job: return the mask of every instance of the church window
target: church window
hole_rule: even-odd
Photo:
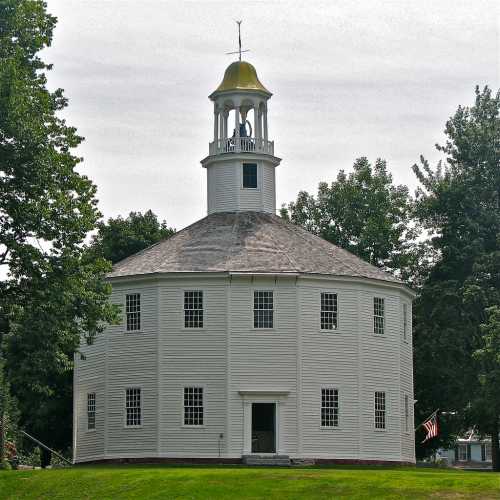
[[[375,411],[375,429],[386,429],[386,393],[377,391],[375,393],[374,409]]]
[[[126,426],[140,426],[142,422],[141,407],[141,388],[126,388]]]
[[[243,163],[243,188],[257,188],[257,164]]]
[[[337,306],[337,294],[333,293],[328,293],[324,292],[326,293],[321,293],[321,311],[320,316],[321,330],[337,330],[337,313],[338,315]]]
[[[133,294],[126,294],[126,331],[136,331],[140,330],[141,326],[141,307],[140,294],[137,293]]]
[[[87,430],[94,430],[96,427],[96,396],[95,392],[87,394]]]
[[[374,312],[374,333],[380,335],[384,335],[384,298],[375,297],[373,298]]]
[[[321,427],[337,427],[339,424],[339,394],[337,389],[331,388],[321,388]]]
[[[274,311],[273,307],[273,291],[254,291],[254,328],[273,328],[273,315]]]
[[[203,328],[203,291],[184,291],[184,320],[185,328]]]
[[[199,426],[203,425],[204,421],[203,391],[203,387],[184,387],[184,425],[189,426]]]
[[[403,338],[406,342],[407,339],[408,329],[408,308],[406,303],[404,303],[403,306]]]

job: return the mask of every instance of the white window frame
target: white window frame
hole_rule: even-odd
[[[373,404],[374,414],[374,429],[377,431],[385,431],[387,428],[387,391],[378,390],[373,393],[374,395]],[[383,408],[380,408],[380,396],[376,396],[382,394],[383,394]],[[379,422],[383,422],[383,426],[380,425]]]
[[[334,386],[322,386],[320,389],[320,425],[321,429],[338,429],[340,426],[340,391],[338,387]],[[323,391],[333,391],[333,406],[324,406],[323,395]],[[325,425],[323,418],[323,410],[331,409],[329,408],[333,408],[333,416],[331,425]]]
[[[252,292],[252,316],[251,320],[252,322],[252,326],[254,330],[274,330],[276,326],[276,316],[275,311],[276,313],[275,302],[275,293],[273,289],[254,289]],[[256,293],[270,293],[272,300],[272,309],[256,309],[255,306]],[[256,326],[255,320],[256,316],[255,315],[256,311],[270,311],[272,312],[271,316],[272,320],[272,326]]]
[[[136,333],[142,331],[141,298],[141,293],[137,292],[127,293],[125,296],[125,329],[126,333]],[[132,318],[131,321],[133,327],[135,321],[132,315],[138,314],[138,328],[129,328],[129,317]],[[137,297],[135,306],[133,310],[129,310],[129,297],[131,302],[133,297]],[[138,305],[136,304],[138,300]]]
[[[95,391],[87,393],[87,431],[91,432],[96,430],[96,392]]]
[[[385,334],[385,297],[374,296],[373,299],[373,334],[379,337],[383,337]],[[377,323],[380,322],[376,320],[381,320],[381,325]],[[380,314],[380,304],[381,306],[381,310],[382,314]]]
[[[206,401],[207,395],[206,386],[202,384],[192,384],[183,386],[182,391],[182,413],[181,417],[182,427],[189,428],[202,428],[206,426]],[[202,424],[194,424],[186,423],[186,408],[202,408]],[[201,405],[194,406],[196,405],[186,406],[186,389],[194,389],[202,391],[201,398]]]
[[[125,388],[124,422],[124,427],[129,428],[138,428],[142,427],[143,423],[143,392],[142,387],[138,386],[133,386]],[[139,391],[139,406],[132,406],[134,407],[128,405],[128,391]],[[130,424],[128,422],[128,409],[136,409],[139,408],[139,419],[140,423]]]
[[[205,329],[205,295],[204,290],[198,289],[187,289],[183,291],[183,319],[182,317],[183,325],[183,329],[190,330],[197,330],[197,331]],[[201,309],[186,309],[186,293],[201,293]],[[186,311],[201,311],[201,326],[186,326]]]
[[[260,191],[261,177],[260,171],[260,167],[259,163],[258,163],[247,161],[241,163],[241,181],[240,185],[242,190],[256,191]],[[254,188],[250,187],[245,187],[244,184],[244,165],[247,164],[256,165],[256,169],[257,187]]]
[[[492,460],[492,449],[491,442],[486,442],[481,444],[481,456],[482,458],[484,454],[484,460],[481,461],[485,462],[491,462]]]
[[[327,291],[320,291],[320,332],[338,332],[339,328],[339,297],[337,292]],[[324,299],[325,295],[333,295],[334,307],[331,311],[327,309],[323,309]],[[329,313],[332,313],[333,322],[334,324],[333,328],[323,328],[323,313],[327,318],[329,315]]]
[[[465,443],[458,443],[457,446],[458,450],[457,451],[457,461],[462,462],[467,462],[467,454],[468,456],[467,449],[467,444]],[[464,457],[461,456],[461,450],[464,450]]]

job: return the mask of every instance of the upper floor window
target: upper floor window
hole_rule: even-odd
[[[403,306],[403,338],[406,342],[407,339],[408,331],[408,307],[406,303],[404,303]]]
[[[203,328],[203,291],[184,291],[184,322],[185,328]]]
[[[384,298],[375,297],[373,298],[374,314],[373,318],[374,322],[374,334],[384,334]]]
[[[141,326],[141,308],[140,293],[136,293],[132,294],[126,294],[126,331],[135,331],[140,330]]]
[[[273,315],[274,311],[273,300],[273,291],[254,291],[254,328],[273,328]]]
[[[257,188],[257,164],[243,163],[243,188]]]
[[[320,322],[320,326],[322,330],[336,330],[338,326],[337,294],[333,293],[328,293],[324,292],[326,293],[321,293],[321,305]]]
[[[141,388],[126,388],[126,426],[140,426],[142,423],[141,400]]]
[[[375,427],[377,429],[386,429],[386,392],[375,391],[374,407]]]
[[[339,423],[339,397],[338,390],[333,388],[321,388],[321,427],[337,427]]]
[[[202,387],[184,387],[184,425],[193,426],[201,426],[204,422],[204,412],[203,389]]]
[[[95,392],[87,394],[87,429],[92,430],[96,428],[96,396]]]

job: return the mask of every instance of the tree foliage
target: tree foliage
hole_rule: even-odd
[[[102,221],[97,224],[98,232],[93,237],[89,250],[89,254],[93,257],[97,256],[104,258],[113,263],[117,262],[150,246],[151,245],[169,237],[175,233],[174,229],[168,227],[165,220],[160,223],[156,215],[150,209],[143,214],[140,212],[130,212],[126,219],[119,216],[116,218],[109,218],[107,222]]]
[[[414,257],[411,251],[415,234],[410,225],[411,215],[411,198],[406,186],[393,184],[392,176],[387,170],[386,162],[380,159],[372,166],[366,157],[355,160],[352,173],[347,174],[341,169],[336,180],[329,185],[325,182],[320,183],[316,197],[303,191],[298,194],[297,200],[282,208],[281,216],[295,223],[373,264],[384,269],[402,274],[403,279],[409,278]]]
[[[101,280],[110,267],[106,260],[83,261],[83,241],[89,231],[93,230],[100,215],[97,208],[96,188],[88,178],[76,170],[82,160],[73,153],[82,140],[58,113],[68,105],[62,90],[48,91],[46,73],[52,68],[39,57],[40,51],[50,45],[56,19],[47,13],[45,3],[38,0],[0,0],[0,265],[2,280],[0,288],[0,347],[6,356],[6,372],[13,394],[18,398],[22,424],[29,427],[32,432],[56,445],[67,442],[70,422],[65,426],[53,412],[51,423],[47,419],[47,410],[65,389],[58,384],[57,379],[70,377],[73,355],[79,344],[80,336],[93,336],[102,331],[105,323],[115,320],[116,312],[107,300],[111,289]]]
[[[489,411],[469,411],[485,405],[481,388],[482,369],[474,355],[485,344],[483,324],[489,324],[491,307],[500,306],[499,282],[500,270],[499,246],[500,237],[500,93],[493,94],[486,86],[482,91],[477,87],[475,103],[472,107],[460,107],[448,121],[445,130],[447,137],[445,145],[436,148],[446,155],[446,162],[432,169],[424,158],[413,168],[421,184],[417,193],[416,214],[423,227],[427,230],[437,259],[426,278],[415,306],[415,369],[417,397],[424,412],[429,412],[437,407],[455,409],[462,418],[461,426],[476,425],[479,431],[490,434],[498,427],[499,415],[492,400],[487,403]]]

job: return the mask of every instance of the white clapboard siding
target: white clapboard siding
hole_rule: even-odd
[[[227,162],[219,163],[212,165],[207,168],[207,187],[208,213],[223,211],[236,211],[239,202],[238,198],[239,186],[236,167],[234,162]]]
[[[231,332],[230,337],[230,392],[231,452],[237,454],[243,453],[243,431],[242,402],[239,390],[250,388],[256,390],[286,389],[290,392],[280,406],[280,421],[284,423],[280,430],[282,447],[289,454],[296,454],[296,372],[297,368],[296,355],[296,321],[297,321],[295,280],[289,279],[279,280],[256,278],[251,282],[249,278],[232,279],[230,295]],[[253,316],[254,290],[272,290],[274,294],[274,329],[253,329]]]
[[[113,285],[112,302],[124,305],[126,293],[141,293],[141,332],[127,334],[124,324],[109,326],[93,345],[80,347],[86,359],[75,358],[75,461],[127,457],[240,457],[248,444],[248,408],[251,401],[276,400],[279,405],[278,416],[279,452],[295,457],[400,461],[414,462],[412,341],[411,336],[411,298],[401,289],[358,280],[332,278],[239,276],[209,277],[200,274],[181,277],[148,278]],[[204,425],[196,428],[183,426],[183,391],[186,386],[204,387]],[[274,329],[253,329],[253,294],[254,290],[272,290],[274,294]],[[185,290],[203,290],[204,324],[202,329],[184,329],[184,294]],[[321,387],[339,389],[339,427],[321,428]],[[326,332],[320,330],[320,292],[338,293],[338,330]],[[140,387],[142,392],[142,426],[137,428],[125,427],[125,391],[127,387]],[[380,431],[374,427],[374,391],[386,391],[386,430]],[[385,332],[382,337],[373,333],[373,296],[385,298]],[[87,431],[87,392],[96,392],[96,431]],[[403,338],[402,305],[408,303],[408,334],[406,343]],[[404,394],[410,397],[409,433],[405,431]],[[241,395],[250,390],[258,393],[251,396]]]
[[[220,447],[222,453],[225,442],[219,436],[226,433],[226,291],[224,283],[198,279],[166,282],[161,284],[160,293],[160,378],[160,453],[165,455],[174,454],[181,456],[218,456]],[[183,416],[183,391],[186,386],[204,387],[204,426],[198,428],[184,427]],[[203,329],[184,328],[184,290],[203,290],[204,324]]]

